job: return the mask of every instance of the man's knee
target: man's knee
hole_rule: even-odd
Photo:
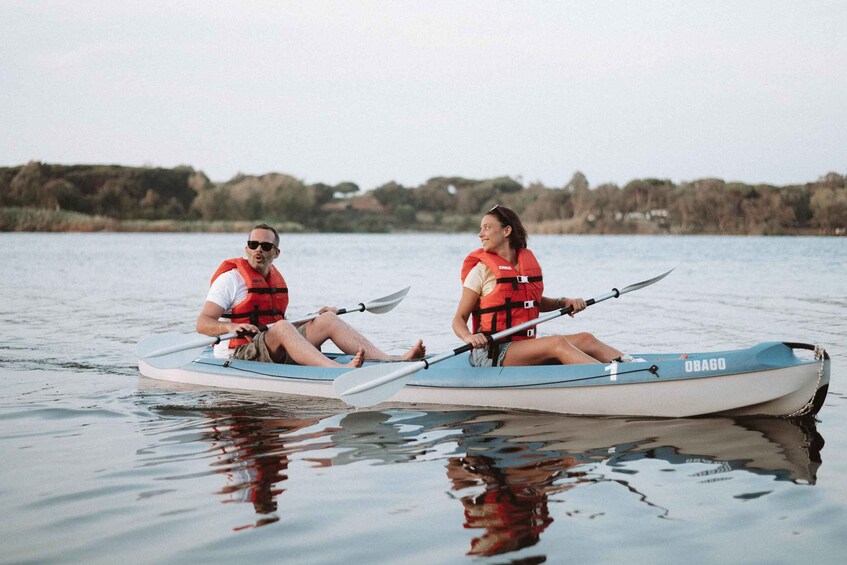
[[[318,328],[322,331],[326,332],[337,326],[340,322],[339,316],[332,312],[325,312],[310,322],[308,323],[313,327]]]
[[[281,320],[276,322],[266,330],[266,339],[269,340],[269,344],[277,345],[283,343],[288,336],[292,335],[292,333],[297,331],[287,320]]]

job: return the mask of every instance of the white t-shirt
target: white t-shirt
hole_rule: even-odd
[[[210,301],[225,309],[225,313],[230,313],[233,306],[246,299],[248,295],[247,287],[242,277],[237,269],[232,269],[218,276],[211,285],[207,297],[207,301]]]
[[[248,295],[247,286],[237,269],[233,269],[218,276],[210,287],[206,300],[214,303],[223,308],[225,314],[231,313],[232,307],[246,299]],[[215,345],[214,352],[215,357],[229,357],[232,351],[229,347],[229,340],[224,340]],[[226,318],[220,318],[219,321],[226,322],[231,322]]]

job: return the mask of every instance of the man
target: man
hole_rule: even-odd
[[[248,259],[236,258],[224,261],[213,276],[207,299],[197,319],[196,330],[200,333],[211,336],[235,332],[254,336],[233,339],[216,346],[216,354],[242,359],[313,366],[340,367],[360,367],[365,358],[385,360],[395,359],[379,349],[336,315],[337,309],[325,307],[320,310],[321,315],[297,328],[283,319],[288,303],[288,290],[284,279],[272,263],[279,255],[279,235],[274,228],[266,224],[259,224],[250,232],[245,252]],[[355,356],[346,366],[336,363],[322,354],[318,348],[329,339],[343,352]],[[422,357],[425,353],[423,342],[419,341],[397,360],[408,360]],[[264,332],[260,332],[258,325],[274,324]]]

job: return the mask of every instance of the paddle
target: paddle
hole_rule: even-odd
[[[347,372],[334,380],[334,389],[337,396],[347,403],[357,407],[370,406],[389,399],[406,384],[413,374],[434,364],[468,351],[473,348],[469,343],[453,350],[440,354],[431,358],[413,362],[405,362],[400,366],[396,363],[376,364]],[[522,331],[557,317],[572,313],[573,308],[569,306],[547,312],[537,318],[499,332],[489,336],[489,342],[492,343],[517,332]],[[675,269],[671,269],[663,274],[648,280],[630,285],[621,290],[614,289],[610,292],[586,301],[588,306],[652,285],[665,277]]]
[[[163,369],[180,367],[194,360],[204,348],[238,336],[237,331],[213,337],[196,333],[192,334],[168,333],[149,336],[141,340],[137,345],[136,352],[138,357],[153,367]],[[407,287],[402,290],[374,300],[366,304],[360,303],[354,307],[338,309],[337,314],[339,315],[351,312],[362,312],[366,311],[377,314],[389,312],[406,297],[411,287]],[[296,324],[305,323],[318,317],[320,313],[314,313],[290,323]],[[259,327],[263,331],[274,324]]]

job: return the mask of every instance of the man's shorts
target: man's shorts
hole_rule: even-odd
[[[470,364],[475,367],[493,367],[492,359],[489,356],[489,345],[488,347],[477,349],[472,349],[469,358]],[[499,353],[497,357],[497,367],[502,366],[505,355],[508,348],[511,344],[511,342],[507,342],[499,344]]]
[[[252,341],[235,348],[232,354],[233,359],[245,360],[274,363],[264,339],[266,332],[261,332],[253,337]],[[292,364],[296,364],[286,351],[283,350],[281,363]],[[305,337],[307,324],[303,324],[297,328],[299,333]]]

